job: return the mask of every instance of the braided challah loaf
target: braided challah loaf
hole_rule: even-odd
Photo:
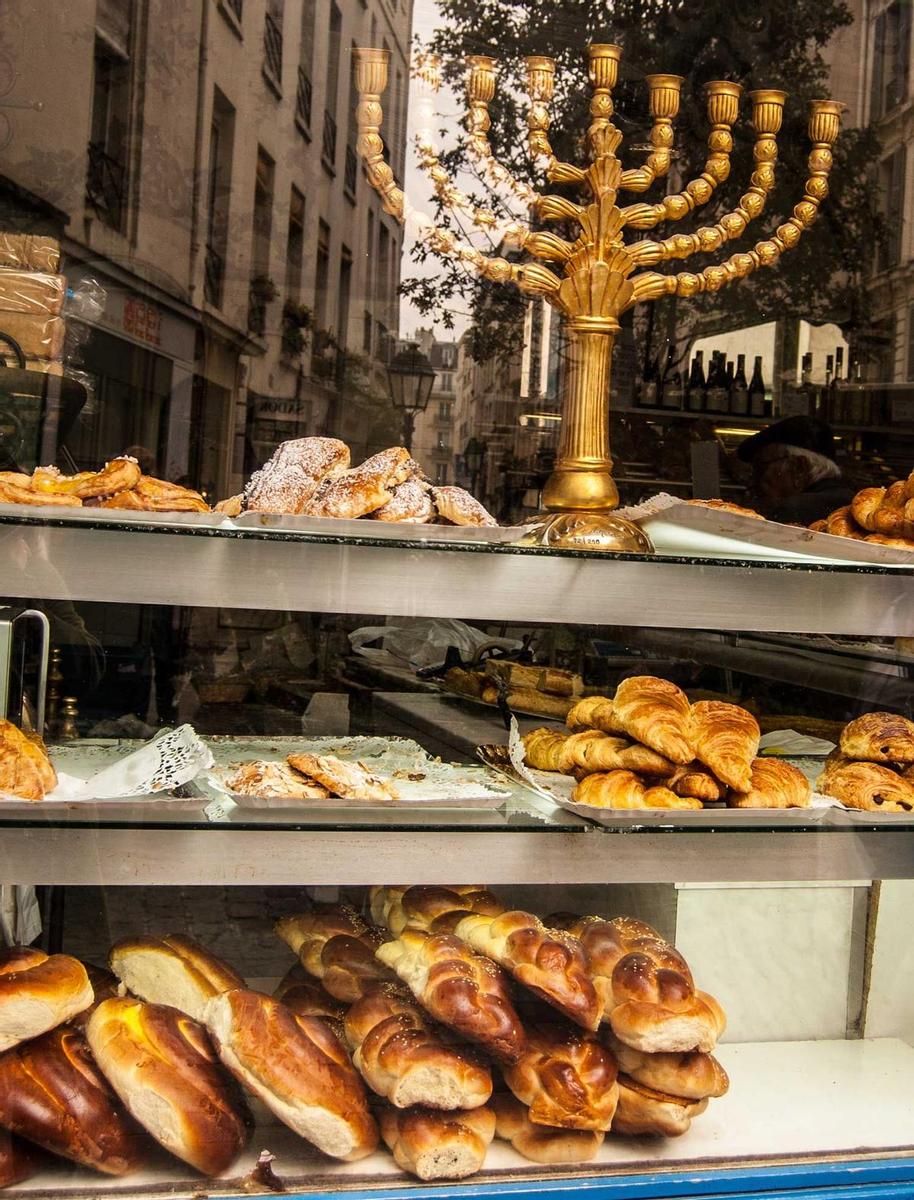
[[[423,1008],[436,1020],[483,1047],[500,1063],[517,1061],[525,1047],[524,1029],[511,1001],[505,974],[494,962],[470,949],[460,938],[449,934],[432,934],[407,927],[397,939],[383,944],[377,951],[379,959],[393,970],[410,989]]]
[[[380,1115],[381,1134],[398,1165],[404,1170],[424,1181],[462,1179],[479,1171],[484,1163],[486,1152],[495,1134],[495,1115],[487,1106],[461,1112],[444,1112],[420,1108],[403,1111],[393,1108],[384,1108]]]
[[[504,911],[504,907],[489,889],[474,885],[451,885],[447,886],[423,886],[384,888],[371,888],[370,901],[373,918],[386,927],[397,937],[406,926],[436,933],[451,932],[463,916],[473,912],[494,916]]]
[[[583,949],[577,939],[566,931],[549,929],[533,914],[521,911],[511,911],[492,918],[478,914],[467,915],[456,927],[456,935],[478,951],[504,967],[516,980],[583,1028],[595,1030],[599,1024],[602,1007],[591,977]]]
[[[534,1123],[530,1118],[526,1107],[510,1093],[502,1092],[495,1095],[489,1105],[496,1117],[496,1136],[510,1143],[516,1151],[529,1160],[547,1165],[569,1164],[588,1161],[594,1158],[603,1143],[605,1134],[601,1131],[574,1129],[563,1129]]]
[[[619,1075],[619,1100],[613,1123],[613,1133],[632,1135],[658,1135],[670,1137],[681,1135],[688,1131],[692,1119],[707,1109],[708,1099],[691,1100],[662,1093],[639,1084],[629,1077]]]
[[[712,1055],[698,1051],[679,1053],[645,1053],[624,1044],[608,1028],[601,1031],[602,1040],[617,1062],[619,1071],[642,1086],[670,1095],[692,1100],[716,1098],[725,1094],[729,1087],[729,1079],[723,1067]]]
[[[308,973],[322,982],[323,986],[332,997],[350,1004],[379,983],[394,982],[393,976],[378,962],[375,951],[387,938],[383,930],[369,925],[348,905],[318,907],[307,913],[284,918],[277,922],[275,931],[299,956],[301,964]]]
[[[471,1050],[446,1040],[441,1030],[433,1026],[406,990],[395,986],[381,986],[363,997],[349,1009],[344,1022],[346,1040],[353,1054],[353,1062],[370,1088],[400,1110],[415,1105],[446,1110],[475,1108],[486,1103],[492,1092],[491,1072]]]
[[[713,1049],[725,1026],[724,1014],[714,998],[695,989],[690,970],[679,952],[650,927],[641,922],[623,918],[610,921],[592,916],[575,919],[568,924],[569,930],[579,938],[603,1002],[603,1015],[620,1041],[643,1052],[682,1052],[697,1049],[707,1052]]]
[[[517,1063],[503,1070],[504,1079],[513,1094],[527,1107],[530,1120],[537,1124],[563,1128],[606,1132],[611,1126],[618,1099],[616,1061],[595,1035],[549,1018],[548,1012],[544,1021],[528,1027],[528,1049]]]

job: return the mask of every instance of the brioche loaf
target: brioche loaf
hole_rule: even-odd
[[[436,1020],[483,1047],[500,1063],[510,1063],[518,1060],[525,1047],[524,1031],[510,998],[506,977],[503,971],[486,957],[476,954],[458,937],[448,934],[431,934],[407,927],[396,940],[385,943],[377,951],[378,957],[405,982],[423,1008]]]
[[[77,959],[61,954],[49,956],[41,951],[26,947],[16,947],[0,953],[0,1052],[56,1027],[90,1006],[93,1000],[93,990],[85,968]]]
[[[497,1137],[510,1143],[516,1151],[529,1160],[546,1165],[570,1164],[592,1160],[600,1149],[606,1135],[601,1131],[556,1128],[534,1123],[530,1119],[526,1107],[510,1093],[501,1092],[492,1097],[489,1106],[495,1114]]]
[[[109,963],[113,972],[133,995],[154,1004],[169,1005],[201,1022],[208,1002],[217,993],[245,986],[244,981],[233,969],[189,938],[173,934],[161,938],[151,937],[126,938],[115,944],[110,951]]]
[[[619,1101],[613,1124],[613,1133],[632,1135],[658,1135],[670,1137],[681,1135],[688,1131],[692,1119],[707,1108],[708,1099],[691,1100],[662,1093],[639,1084],[629,1077],[619,1075]]]
[[[385,1108],[380,1115],[381,1133],[396,1162],[402,1169],[424,1181],[463,1179],[479,1171],[484,1163],[486,1152],[495,1134],[495,1115],[487,1106],[463,1112],[448,1112],[419,1108],[404,1110]]]
[[[364,1087],[346,1052],[327,1024],[318,1018],[297,1016],[277,1000],[243,988],[214,996],[208,1006],[207,1025],[224,1066],[286,1125],[331,1157],[347,1161],[363,1158],[374,1150],[378,1141],[377,1128],[370,1114]]]
[[[403,1109],[416,1105],[445,1110],[477,1108],[488,1100],[492,1091],[491,1073],[472,1050],[447,1040],[442,1029],[432,1026],[404,988],[383,985],[360,999],[349,1009],[344,1022],[346,1040],[353,1053],[353,1062],[370,1088],[398,1108]]]
[[[383,923],[396,936],[407,926],[434,932],[451,932],[461,918],[471,912],[494,916],[504,911],[504,907],[493,893],[484,887],[472,885],[452,885],[448,886],[415,886],[404,889],[397,888],[385,889],[389,894],[383,898],[379,897],[375,905],[384,917]]]
[[[104,1000],[92,1015],[87,1028],[87,1040],[96,1062],[132,1116],[168,1151],[206,1175],[218,1175],[229,1167],[246,1144],[251,1120],[233,1082],[220,1067],[204,1027],[174,1008],[126,998]]]
[[[596,1029],[600,1021],[602,1006],[593,984],[582,947],[574,936],[565,931],[549,929],[533,914],[521,911],[511,911],[492,918],[479,914],[467,915],[456,927],[456,935],[478,951],[504,967],[516,980],[583,1028]]]
[[[45,1149],[84,1166],[112,1175],[125,1175],[140,1166],[148,1150],[145,1136],[129,1115],[95,1065],[83,1034],[72,1027],[62,1026],[0,1055],[0,1125]]]
[[[328,993],[321,983],[307,974],[298,962],[289,969],[273,993],[275,998],[285,1004],[296,1015],[322,1018],[328,1021],[337,1034],[342,1028],[342,1022],[347,1007]]]
[[[519,1061],[503,1070],[504,1079],[513,1094],[527,1107],[530,1120],[536,1124],[562,1128],[605,1132],[611,1126],[618,1099],[616,1062],[595,1035],[558,1021],[550,1020],[528,1026],[528,1048]]]
[[[637,1083],[656,1091],[686,1099],[697,1100],[720,1097],[726,1093],[729,1087],[728,1077],[723,1067],[712,1055],[698,1051],[679,1053],[644,1053],[625,1045],[607,1029],[601,1033],[604,1043],[613,1055],[621,1072]]]

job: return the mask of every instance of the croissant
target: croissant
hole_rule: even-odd
[[[382,986],[364,996],[349,1009],[344,1022],[345,1038],[353,1054],[354,1064],[371,1089],[399,1109],[417,1105],[446,1110],[475,1108],[487,1102],[492,1092],[491,1072],[472,1051],[461,1045],[449,1044],[440,1031],[431,1024],[406,990],[396,986]]]
[[[908,538],[914,536],[914,503],[905,499],[903,486],[900,492],[891,488],[867,488],[857,493],[850,506],[853,517],[862,528],[871,533],[881,534]]]
[[[833,753],[826,762],[825,767],[816,782],[817,790],[838,800],[847,807],[864,811],[902,813],[914,811],[914,783],[886,767],[874,763],[849,761],[841,753]]]
[[[827,520],[823,518],[812,523],[808,527],[810,531],[817,532],[827,532]]]
[[[595,696],[579,700],[569,711],[566,718],[566,724],[571,730],[596,729],[609,734],[617,734],[623,731],[614,716],[613,701],[605,697]]]
[[[695,757],[711,769],[715,776],[730,788],[746,793],[751,785],[751,765],[758,752],[760,732],[757,720],[743,708],[725,702],[708,700],[695,703],[691,709],[690,736],[695,748]]]
[[[914,722],[900,715],[886,712],[875,712],[866,714],[850,722],[841,733],[840,750],[848,758],[873,762],[894,763],[914,763]]]
[[[856,540],[863,540],[864,534],[852,516],[850,506],[845,506],[833,512],[826,520],[826,532],[835,536],[849,537]]]
[[[706,803],[713,803],[723,799],[726,789],[707,768],[696,762],[686,766],[677,767],[672,776],[664,780],[664,786],[673,791],[677,796],[693,798]]]
[[[593,984],[582,947],[575,937],[564,931],[547,928],[533,913],[512,910],[493,918],[479,914],[468,915],[457,925],[455,933],[475,950],[502,966],[516,980],[583,1028],[596,1030],[603,1008]]]
[[[550,1022],[528,1028],[528,1049],[518,1062],[503,1070],[504,1079],[514,1096],[527,1106],[529,1119],[537,1124],[562,1128],[603,1132],[610,1129],[618,1100],[616,1060],[594,1035],[557,1022]]]
[[[572,794],[574,802],[607,809],[647,809],[652,808],[690,810],[699,810],[703,807],[701,801],[690,797],[682,797],[664,786],[647,786],[631,771],[620,770],[590,775],[580,781]]]
[[[914,550],[914,539],[902,537],[894,537],[883,534],[869,534],[864,539],[867,543],[880,545],[892,548],[910,551]]]
[[[746,793],[733,791],[727,800],[730,808],[785,808],[806,807],[810,804],[812,789],[807,777],[796,767],[782,760],[773,758],[756,758],[752,764],[750,788]]]
[[[567,735],[547,729],[537,729],[524,737],[525,757],[529,765],[535,769],[586,774],[595,772],[622,769],[660,778],[672,775],[676,769],[675,765],[654,750],[623,738],[613,737],[594,729],[583,730]]]
[[[628,735],[678,764],[686,765],[695,758],[690,736],[690,704],[684,693],[674,683],[651,676],[636,676],[623,681],[618,687],[613,702],[613,718]]]
[[[410,989],[423,1008],[436,1020],[483,1047],[500,1063],[516,1062],[525,1048],[525,1034],[519,1018],[511,1002],[505,973],[491,961],[475,953],[459,938],[450,934],[435,935],[407,927],[396,940],[388,942],[378,948],[377,955]]]

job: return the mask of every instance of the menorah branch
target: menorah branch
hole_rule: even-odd
[[[727,81],[713,81],[706,85],[708,117],[711,127],[708,137],[708,155],[701,175],[687,184],[684,190],[669,195],[656,204],[651,205],[640,203],[623,208],[626,225],[639,229],[653,228],[664,220],[680,220],[696,208],[708,202],[717,187],[729,177],[730,161],[733,145],[731,129],[737,117],[741,86]],[[625,184],[626,171],[623,175],[623,188]]]
[[[494,95],[497,60],[486,56],[468,56],[465,60],[467,69],[466,90],[468,105],[467,123],[469,134],[467,145],[468,155],[492,191],[505,190],[528,211],[536,203],[538,196],[534,189],[516,178],[495,158],[488,135],[491,125],[488,105]]]
[[[668,74],[654,74],[646,77],[650,95],[650,109],[653,120],[650,136],[651,152],[642,167],[623,171],[620,185],[624,191],[645,192],[656,180],[665,176],[669,170],[674,139],[673,120],[678,115],[682,77]]]

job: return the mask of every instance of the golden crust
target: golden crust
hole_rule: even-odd
[[[362,763],[345,761],[331,755],[317,755],[301,752],[287,756],[287,762],[293,769],[322,786],[332,795],[356,801],[384,803],[397,800],[400,795],[393,784],[369,771]]]
[[[575,802],[608,809],[654,809],[699,810],[703,807],[701,801],[692,797],[680,796],[666,786],[647,786],[633,771],[617,770],[585,776],[579,783],[571,796]]]
[[[55,467],[38,467],[32,474],[32,488],[37,493],[76,496],[82,500],[112,495],[135,487],[141,478],[141,469],[135,459],[120,456],[105,464],[102,470],[94,472],[82,472],[72,476],[62,475]]]
[[[783,809],[809,806],[813,789],[806,777],[796,766],[777,758],[756,758],[752,763],[750,787],[747,792],[732,791],[728,799],[728,806],[735,808],[754,808]]]
[[[817,790],[838,800],[848,808],[874,812],[906,813],[914,812],[914,783],[887,767],[876,763],[851,761],[839,752],[832,752],[816,782]]]
[[[672,682],[652,676],[635,676],[619,683],[613,702],[613,718],[627,734],[677,764],[686,765],[696,757],[690,737],[691,706],[685,694]]]
[[[898,714],[886,712],[873,712],[864,715],[848,723],[841,734],[840,743],[841,752],[850,759],[886,763],[914,763],[914,722]]]
[[[35,741],[8,720],[0,718],[0,791],[27,800],[40,801],[57,786],[57,775],[39,739]]]
[[[711,770],[716,777],[727,786],[741,792],[747,792],[751,785],[751,768],[759,748],[760,732],[757,720],[743,708],[724,702],[709,700],[692,704],[689,734],[697,759]]]
[[[518,1062],[503,1070],[504,1080],[517,1099],[527,1106],[529,1119],[537,1124],[566,1129],[606,1132],[612,1124],[618,1100],[617,1071],[615,1060],[594,1035],[556,1022],[528,1027],[528,1049]]]

